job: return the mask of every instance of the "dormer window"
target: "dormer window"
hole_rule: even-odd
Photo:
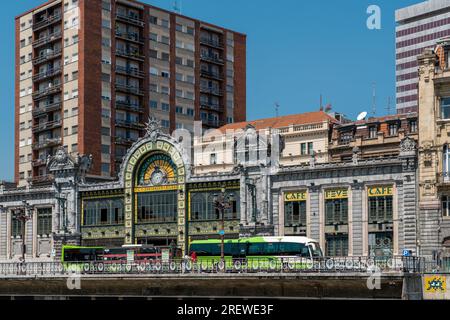
[[[370,126],[369,129],[369,138],[372,139],[373,139],[377,137],[377,126]]]
[[[389,136],[396,136],[398,133],[398,125],[396,123],[392,123],[388,125],[389,132]]]

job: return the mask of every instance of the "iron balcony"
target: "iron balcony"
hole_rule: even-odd
[[[58,15],[54,15],[46,17],[42,20],[38,22],[34,22],[33,25],[33,31],[36,31],[55,23],[61,21],[62,17],[61,14],[56,14]]]
[[[219,80],[223,80],[223,79],[220,74],[221,73],[216,72],[212,72],[207,70],[201,70],[200,73],[202,77],[213,78],[211,79]]]
[[[56,85],[49,87],[39,91],[33,93],[33,99],[36,100],[42,99],[44,97],[48,95],[49,95],[61,92],[61,85]]]
[[[137,43],[144,44],[145,41],[144,40],[139,34],[131,32],[123,32],[118,30],[117,29],[115,33],[117,37],[127,41],[132,41]]]
[[[127,101],[117,101],[116,99],[116,108],[119,109],[136,112],[143,113],[143,110],[141,106],[137,104],[132,103]]]
[[[38,150],[53,147],[61,144],[62,143],[62,139],[60,138],[49,138],[51,139],[47,139],[41,142],[37,142],[33,144],[33,150]]]
[[[40,167],[46,165],[46,159],[39,159],[41,158],[34,160],[32,162],[32,166],[35,167]]]
[[[116,55],[119,56],[140,61],[144,61],[146,57],[139,52],[135,51],[131,51],[119,49],[116,49]]]
[[[200,101],[200,104],[201,108],[210,110],[218,112],[222,112],[221,107],[220,109],[220,104],[217,104],[206,101]]]
[[[61,126],[62,125],[62,121],[60,120],[55,120],[57,121],[52,121],[44,122],[34,126],[32,130],[34,134],[35,133],[53,129]]]
[[[145,127],[141,124],[137,122],[126,120],[122,120],[116,119],[115,122],[116,126],[124,127],[126,128],[139,130],[144,128]]]
[[[222,58],[211,55],[201,54],[200,58],[205,61],[214,63],[222,65],[224,64],[224,60]]]
[[[34,66],[36,66],[43,63],[61,56],[62,52],[62,50],[60,49],[58,49],[39,56],[33,59],[32,61]]]
[[[42,37],[34,41],[33,42],[33,47],[36,48],[46,44],[48,44],[54,41],[58,40],[62,38],[62,33],[60,32],[55,32],[55,33]]]
[[[144,71],[142,71],[136,68],[128,68],[120,66],[116,66],[116,72],[122,74],[124,74],[140,78],[143,78],[145,75]]]
[[[57,102],[55,103],[49,104],[44,107],[36,108],[33,109],[32,113],[33,117],[38,117],[46,114],[49,112],[60,110],[62,105],[61,102]]]
[[[223,44],[219,41],[217,41],[203,37],[202,38],[201,36],[200,41],[201,44],[216,48],[223,49]]]
[[[223,94],[222,90],[218,89],[219,88],[207,87],[201,86],[200,88],[200,92],[214,95],[218,96],[222,96]]]
[[[54,68],[56,69],[51,69],[40,73],[33,76],[33,81],[40,81],[57,75],[61,74],[62,71],[61,68]]]
[[[132,15],[128,15],[117,12],[116,15],[117,20],[123,21],[128,23],[136,25],[142,27],[145,25],[145,22],[141,19],[138,17]]]
[[[143,90],[141,88],[127,85],[116,83],[115,87],[117,91],[119,91],[143,96],[144,94]]]

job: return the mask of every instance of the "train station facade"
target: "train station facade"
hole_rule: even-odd
[[[404,250],[410,250],[411,254],[432,255],[420,250],[417,202],[417,133],[401,127],[417,118],[398,117],[388,120],[398,124],[399,132],[391,141],[395,146],[396,152],[389,151],[389,156],[380,154],[367,157],[366,143],[375,143],[362,138],[357,126],[366,127],[367,123],[352,125],[356,138],[348,141],[337,138],[338,144],[329,143],[328,137],[342,134],[349,125],[339,125],[327,114],[318,112],[311,121],[311,113],[299,118],[296,125],[274,124],[270,131],[258,130],[257,123],[242,123],[234,134],[219,132],[194,138],[193,149],[187,132],[170,136],[162,132],[156,122],[149,121],[146,136],[137,141],[128,151],[117,179],[113,181],[95,181],[90,179],[89,170],[93,159],[87,156],[71,156],[62,148],[47,160],[47,165],[54,178],[53,185],[31,186],[19,189],[3,186],[0,190],[0,261],[20,260],[25,246],[26,261],[44,261],[58,259],[63,244],[115,247],[125,244],[151,244],[159,246],[176,245],[186,251],[191,240],[219,238],[222,227],[222,215],[214,206],[214,195],[224,192],[233,199],[230,207],[223,214],[225,238],[235,238],[249,236],[307,236],[319,241],[325,254],[332,256],[381,256],[401,255]],[[293,142],[300,146],[299,160],[291,161]],[[333,148],[342,149],[342,158],[338,160],[329,158]],[[198,157],[209,158],[209,163],[198,164]],[[377,138],[378,144],[386,144],[383,133]],[[384,130],[384,118],[379,126],[380,132]],[[345,155],[348,148],[352,151],[350,159]],[[307,147],[310,140],[314,141],[312,148]],[[306,144],[306,155],[301,144]],[[224,146],[223,150],[218,150],[218,145]]]

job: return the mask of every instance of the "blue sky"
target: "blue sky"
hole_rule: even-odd
[[[252,119],[275,116],[274,102],[279,102],[279,115],[318,110],[320,93],[325,103],[331,103],[334,110],[354,118],[361,111],[371,111],[372,99],[372,83],[376,83],[376,99],[377,115],[387,114],[388,97],[392,97],[391,113],[394,109],[395,89],[395,26],[394,15],[395,9],[421,2],[417,0],[317,0],[313,1],[297,0],[182,0],[181,8],[183,14],[229,28],[247,34],[247,119]],[[0,179],[13,180],[14,144],[14,16],[44,2],[44,0],[3,1],[0,13],[1,36],[3,45],[0,51],[0,100],[1,104],[0,131],[0,148],[3,154],[0,158]],[[374,4],[381,8],[382,21],[381,30],[370,30],[366,28],[367,7]],[[174,0],[145,0],[143,1],[169,10],[173,8]]]

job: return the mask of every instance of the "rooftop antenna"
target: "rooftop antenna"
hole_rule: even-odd
[[[175,0],[174,3],[173,7],[173,11],[179,14],[181,14],[181,10],[182,0]]]
[[[274,106],[275,105],[276,118],[277,117],[279,116],[279,108],[280,106],[278,102],[275,102]]]
[[[376,113],[376,84],[374,81],[372,84],[373,93],[372,96],[372,114],[375,115]]]

